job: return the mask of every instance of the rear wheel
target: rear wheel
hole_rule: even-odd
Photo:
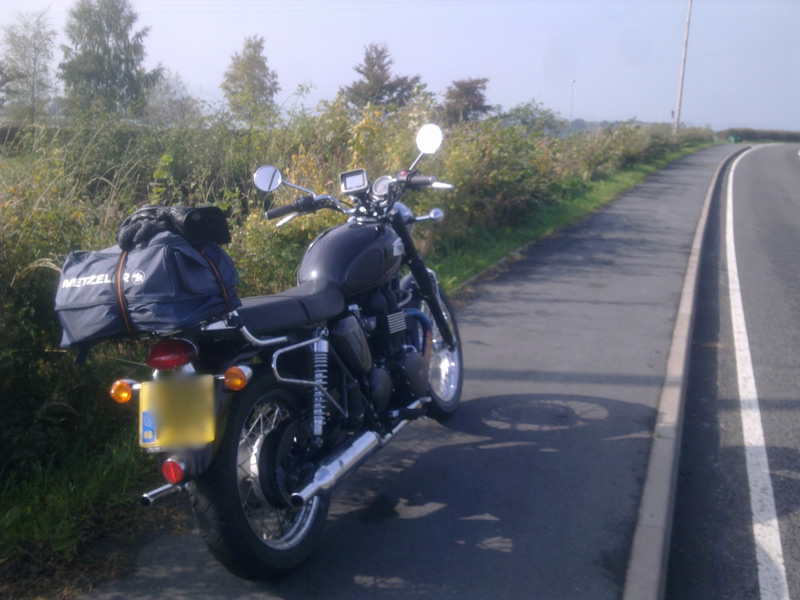
[[[328,509],[329,496],[318,495],[297,510],[288,503],[289,496],[312,471],[308,453],[309,444],[300,419],[297,398],[287,391],[276,387],[273,380],[264,378],[253,383],[240,399],[235,399],[229,415],[225,433],[211,466],[190,487],[192,506],[204,537],[213,555],[232,572],[243,577],[260,579],[273,577],[297,566],[309,556],[322,532]]]
[[[420,308],[430,321],[432,330],[432,340],[429,364],[429,380],[431,387],[432,411],[440,416],[451,414],[458,408],[462,391],[463,381],[463,358],[458,328],[455,316],[455,312],[449,299],[442,289],[438,288],[441,307],[446,320],[454,336],[456,344],[453,349],[448,348],[426,302],[421,301]]]

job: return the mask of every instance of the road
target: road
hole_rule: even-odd
[[[211,560],[196,532],[159,536],[139,550],[133,574],[100,585],[85,597],[96,599],[129,598],[483,598],[612,599],[622,595],[672,335],[692,241],[709,184],[731,147],[714,147],[685,158],[653,176],[586,221],[532,247],[493,278],[473,284],[458,311],[467,367],[463,406],[443,424],[430,420],[413,423],[391,444],[344,484],[335,496],[330,519],[319,550],[293,574],[282,581],[264,584],[236,579]]]
[[[800,436],[796,435],[800,427],[800,280],[797,275],[800,252],[800,149],[797,145],[758,146],[740,158],[710,221],[702,268],[702,288],[698,298],[696,335],[689,374],[683,448],[679,476],[667,595],[673,599],[710,598],[738,599],[800,597]],[[730,304],[737,274],[741,293],[741,320],[746,331],[754,384],[750,392],[742,386],[741,340],[735,341],[733,330],[738,308]],[[728,225],[732,227],[736,274],[731,273]],[[741,398],[757,397],[758,412],[749,404],[743,421]],[[765,450],[768,463],[754,473],[752,460]],[[760,426],[764,439],[754,442],[753,431]]]

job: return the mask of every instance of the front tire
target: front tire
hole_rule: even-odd
[[[430,309],[425,301],[420,302],[420,308],[430,321],[432,330],[432,344],[430,357],[428,365],[432,399],[431,410],[435,416],[443,417],[454,413],[459,406],[463,384],[463,358],[459,332],[455,316],[455,312],[449,299],[442,289],[438,287],[441,308],[454,336],[456,344],[454,349],[449,349],[443,340],[438,326],[432,316]]]
[[[298,487],[311,468],[297,398],[287,391],[276,387],[274,380],[264,377],[250,385],[240,397],[234,399],[219,449],[209,468],[189,486],[192,506],[202,533],[213,555],[235,575],[252,579],[266,579],[273,578],[299,565],[310,555],[322,533],[330,501],[327,495],[317,495],[298,510],[288,504],[288,495]]]

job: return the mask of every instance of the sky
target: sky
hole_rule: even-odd
[[[241,50],[246,36],[263,35],[268,66],[276,72],[281,86],[278,103],[296,103],[295,91],[301,83],[315,86],[303,101],[307,107],[334,97],[338,89],[360,78],[353,68],[363,61],[365,46],[372,43],[386,44],[392,56],[394,75],[420,75],[428,90],[442,95],[455,79],[488,78],[487,102],[507,109],[533,100],[565,118],[612,121],[634,119],[649,122],[672,122],[677,99],[689,0],[130,0],[139,16],[136,31],[148,26],[146,66],[161,65],[180,75],[192,93],[210,102],[224,100],[219,86],[233,54]],[[681,123],[720,130],[731,127],[800,130],[800,0],[693,0],[681,113]],[[0,26],[16,21],[18,13],[46,10],[61,45],[68,13],[75,0],[0,0]]]

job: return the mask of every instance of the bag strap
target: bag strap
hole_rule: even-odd
[[[126,250],[122,252],[116,270],[116,294],[124,324],[128,333],[133,335],[134,331],[130,321],[130,317],[127,303],[125,299],[123,287],[123,283],[124,265],[129,251]]]
[[[205,248],[201,248],[200,253],[210,266],[215,276],[226,303],[226,312],[231,312],[233,308],[226,286],[218,269],[214,262],[207,254]]]

